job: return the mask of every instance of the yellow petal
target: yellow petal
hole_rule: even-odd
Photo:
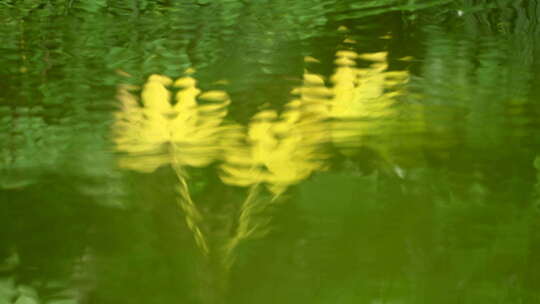
[[[325,83],[324,78],[320,75],[316,74],[304,73],[304,77],[303,75],[304,81],[304,85],[324,85]]]
[[[218,90],[212,90],[214,91],[209,91],[205,92],[200,95],[199,94],[199,99],[202,99],[207,101],[216,102],[223,102],[229,100],[228,94],[224,91]]]
[[[190,77],[181,77],[174,82],[174,86],[177,87],[193,87],[195,86],[197,82],[194,78]]]
[[[171,94],[165,87],[163,83],[166,79],[162,76],[156,75],[152,75],[150,80],[145,84],[142,94],[142,100],[145,107],[149,109],[163,113],[169,111],[171,107],[170,100]]]
[[[356,64],[357,63],[353,60],[349,58],[345,57],[338,57],[334,62],[336,65],[341,66],[355,66]]]
[[[379,52],[375,53],[367,53],[359,55],[359,58],[364,60],[371,61],[381,62],[386,60],[388,53],[389,52]]]
[[[351,59],[355,59],[358,57],[358,53],[354,52],[355,51],[345,50],[341,50],[336,52],[336,57],[339,57]]]
[[[305,56],[304,58],[304,62],[309,63],[318,63],[321,62],[317,59],[311,56]]]

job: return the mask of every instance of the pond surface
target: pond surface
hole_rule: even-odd
[[[236,303],[540,303],[540,142],[540,3],[535,0],[388,0],[356,1],[320,0],[181,0],[70,0],[5,0],[0,7],[0,303],[30,304],[187,303],[215,304]]]

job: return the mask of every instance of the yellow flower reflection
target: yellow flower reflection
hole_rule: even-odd
[[[323,117],[318,113],[324,113],[331,92],[316,80],[317,76],[306,73],[304,81],[304,86],[294,91],[301,97],[288,103],[285,110],[281,114],[273,110],[262,111],[253,116],[250,123],[246,129],[239,127],[233,129],[236,135],[231,136],[226,149],[225,161],[222,167],[223,173],[221,177],[224,183],[239,186],[249,186],[264,183],[271,192],[277,197],[290,186],[306,178],[313,172],[324,168],[326,155],[321,152],[321,144],[330,137],[324,125]]]
[[[267,184],[270,191],[276,195],[281,194],[288,186],[304,179],[314,171],[322,167],[317,147],[309,144],[305,139],[306,134],[299,125],[283,116],[279,116],[275,111],[266,111],[256,114],[249,126],[245,138],[247,145],[238,144],[235,148],[228,148],[225,157],[226,162],[222,166],[223,171],[222,180],[227,184],[239,186],[248,186],[263,183]]]
[[[374,146],[373,142],[365,142],[374,137],[383,143],[375,144],[380,151],[388,148],[386,133],[397,115],[396,98],[400,93],[399,86],[407,81],[408,75],[407,71],[389,72],[386,52],[362,54],[345,50],[337,52],[335,62],[337,67],[328,84],[323,76],[305,72],[302,85],[291,92],[295,97],[281,110],[264,110],[255,114],[246,126],[235,124],[223,124],[231,100],[224,91],[212,91],[203,93],[197,88],[195,79],[188,76],[174,80],[160,75],[151,75],[142,90],[140,100],[130,92],[131,87],[121,86],[118,94],[122,108],[116,114],[116,122],[113,127],[115,148],[120,152],[119,161],[120,167],[143,172],[152,172],[162,166],[171,165],[178,178],[178,203],[184,211],[189,229],[193,232],[196,243],[209,260],[216,262],[225,276],[233,265],[235,250],[242,241],[264,235],[268,230],[269,217],[261,216],[289,187],[302,181],[317,171],[327,169],[329,155],[324,151],[330,143],[347,155],[364,145]],[[202,229],[205,225],[209,226],[190,197],[185,166],[202,167],[214,161],[220,161],[220,178],[227,185],[249,187],[248,195],[238,208],[224,216],[234,217],[235,229],[226,238],[214,237],[208,242],[203,231],[211,233],[210,229]],[[306,63],[318,63],[317,58],[305,57]],[[271,199],[260,193],[266,188],[271,194]],[[346,43],[356,43],[349,39]]]
[[[338,51],[336,55],[337,69],[330,79],[334,86],[328,88],[322,76],[305,72],[302,86],[291,91],[298,97],[287,104],[285,109],[281,114],[273,110],[261,111],[254,116],[247,128],[231,127],[225,150],[225,161],[222,167],[223,173],[221,178],[227,185],[248,186],[264,183],[271,192],[276,196],[282,193],[291,185],[299,182],[317,170],[324,169],[327,156],[320,151],[325,144],[332,142],[346,154],[351,153],[366,143],[367,138],[376,137],[381,140],[396,120],[397,113],[395,97],[400,94],[399,87],[407,81],[409,74],[405,71],[388,71],[387,52],[359,54],[353,51]],[[366,68],[357,68],[356,63],[361,60],[368,63]],[[377,143],[383,151],[388,143]],[[372,142],[367,145],[377,145]]]
[[[190,77],[185,77],[178,79],[174,82],[169,78],[161,75],[152,75],[144,86],[141,95],[143,99],[139,102],[136,96],[128,92],[129,87],[121,87],[118,96],[122,104],[122,109],[116,115],[117,121],[113,127],[116,149],[124,154],[120,156],[119,162],[121,167],[143,172],[151,172],[163,165],[171,165],[177,175],[179,183],[178,188],[179,195],[178,202],[185,213],[188,226],[192,231],[197,244],[204,254],[208,254],[209,247],[201,228],[202,217],[195,204],[191,199],[187,182],[187,175],[184,170],[185,166],[203,167],[216,159],[220,149],[219,140],[222,129],[221,124],[227,112],[227,107],[230,102],[227,93],[220,91],[213,91],[202,93],[196,86],[196,80]],[[167,88],[172,86],[180,88],[176,95],[176,103],[172,103],[171,93]]]
[[[353,51],[337,51],[336,60],[337,69],[331,78],[334,96],[330,107],[329,116],[332,120],[332,139],[335,145],[345,153],[351,153],[360,146],[365,145],[368,138],[376,138],[380,141],[393,125],[399,112],[396,107],[396,97],[401,93],[398,87],[408,81],[408,71],[388,71],[387,52],[359,54]],[[364,68],[355,67],[359,59],[370,64]],[[383,146],[388,144],[382,142]]]
[[[161,166],[168,164],[192,166],[198,167],[207,165],[215,159],[219,149],[218,143],[221,123],[227,112],[227,106],[230,102],[226,93],[221,91],[213,91],[201,94],[200,90],[196,87],[196,80],[190,77],[180,78],[173,83],[170,78],[153,74],[143,88],[141,105],[134,95],[125,88],[120,88],[119,97],[122,103],[122,110],[116,114],[117,121],[114,127],[115,135],[114,140],[117,150],[125,153],[120,159],[120,167],[131,169],[143,172],[151,172]],[[172,104],[171,93],[167,88],[172,85],[181,88],[176,95],[176,103]],[[198,103],[197,98],[207,102],[203,104]]]
[[[234,233],[225,243],[223,261],[227,269],[231,267],[234,259],[234,251],[240,242],[247,239],[263,236],[268,232],[268,219],[262,221],[259,215],[276,200],[288,187],[305,179],[315,171],[325,169],[326,165],[325,161],[328,155],[322,152],[322,145],[329,140],[330,136],[326,123],[328,102],[333,93],[324,86],[324,81],[320,75],[305,73],[303,85],[293,90],[293,94],[300,96],[287,104],[284,111],[280,114],[276,111],[270,110],[261,111],[252,117],[250,124],[245,128],[233,125],[224,140],[226,152],[221,177],[224,183],[239,186],[250,186],[247,198],[240,207],[237,227]],[[261,199],[260,194],[260,184],[264,184],[273,195],[273,200]]]

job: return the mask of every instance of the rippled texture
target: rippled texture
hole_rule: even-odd
[[[109,303],[535,303],[540,302],[540,211],[539,29],[540,4],[535,0],[457,0],[284,1],[204,0],[182,1],[133,0],[7,0],[0,3],[0,223],[0,303],[30,304]]]

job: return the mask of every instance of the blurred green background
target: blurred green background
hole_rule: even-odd
[[[0,303],[28,304],[197,303],[207,304],[274,303],[393,303],[540,303],[540,157],[540,29],[540,2],[534,0],[19,0],[0,0]],[[235,247],[233,265],[227,269],[198,250],[183,209],[177,204],[176,172],[166,165],[149,174],[119,168],[111,128],[120,105],[116,97],[119,84],[142,86],[151,74],[161,74],[176,79],[192,67],[201,90],[223,89],[232,97],[227,120],[246,125],[254,114],[266,109],[281,110],[292,99],[291,90],[301,85],[304,69],[328,78],[335,72],[335,51],[346,49],[362,53],[387,52],[388,71],[408,71],[409,79],[395,104],[397,128],[386,128],[373,116],[373,134],[363,135],[353,152],[343,153],[339,146],[327,144],[328,168],[288,188],[275,204],[258,211],[254,220],[264,224],[264,233]],[[219,178],[218,162],[203,168],[187,168],[192,198],[203,216],[202,227],[212,244],[233,234],[239,222],[242,201],[250,194],[247,188],[227,186]],[[258,200],[271,201],[273,196],[263,189]],[[304,62],[307,55],[320,62]]]

